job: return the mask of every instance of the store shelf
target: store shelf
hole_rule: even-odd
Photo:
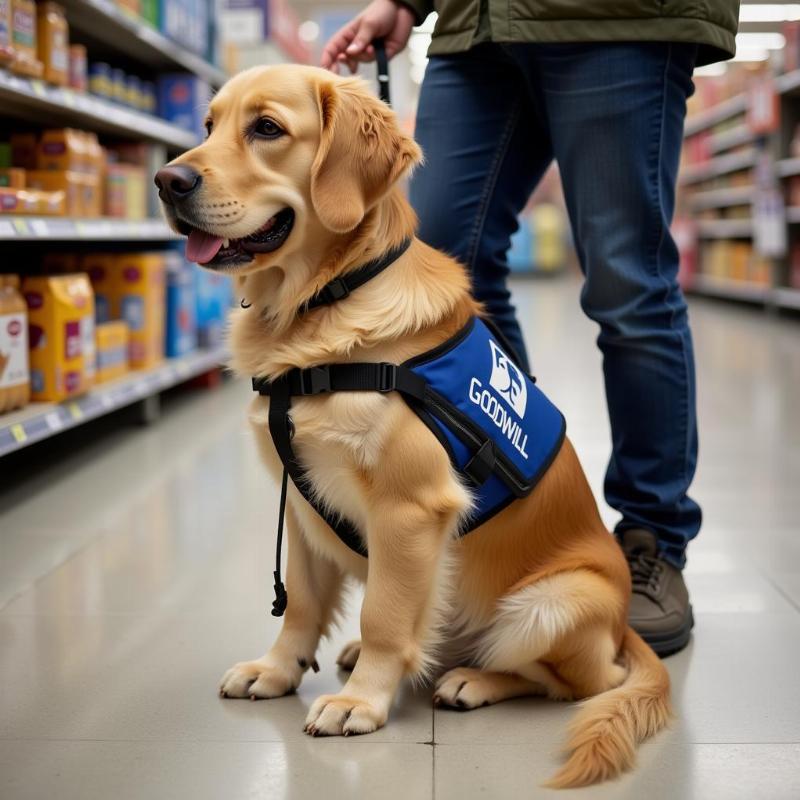
[[[113,42],[118,52],[154,68],[187,70],[203,78],[217,88],[227,79],[224,71],[166,37],[147,23],[128,15],[110,0],[62,0],[71,28],[105,42]]]
[[[709,148],[712,153],[717,153],[747,144],[751,143],[756,139],[756,135],[752,131],[746,124],[741,124],[727,131],[713,135],[709,139],[708,144]]]
[[[739,94],[711,108],[690,116],[687,120],[685,126],[685,136],[690,136],[712,127],[717,124],[745,112],[747,107],[747,98],[745,94]]]
[[[800,89],[800,70],[795,70],[779,76],[775,77],[775,89],[780,94],[792,94],[796,92]]]
[[[778,174],[783,177],[787,177],[800,174],[800,158],[786,158],[788,159],[783,159],[777,162],[776,166]]]
[[[800,310],[800,289],[787,287],[779,287],[773,290],[773,301],[778,307],[795,310]]]
[[[748,238],[752,236],[753,232],[753,224],[751,219],[722,219],[718,220],[700,220],[697,224],[697,230],[699,238]]]
[[[700,164],[690,165],[683,168],[680,175],[680,185],[690,185],[726,174],[739,171],[753,167],[757,162],[759,154],[758,149],[752,148],[742,152],[728,154],[716,157]]]
[[[689,292],[712,297],[756,303],[766,303],[770,298],[772,291],[769,287],[742,281],[714,277],[701,274],[694,274],[691,284],[686,288]]]
[[[24,78],[0,69],[0,106],[4,115],[16,115],[34,118],[51,126],[62,124],[81,126],[99,132],[105,132],[129,138],[144,139],[164,144],[173,149],[189,149],[199,142],[195,134],[150,115],[127,109],[91,95],[76,92],[70,89],[51,86],[40,80]]]
[[[750,205],[754,195],[754,187],[750,186],[728,188],[696,192],[688,196],[688,205],[695,211],[733,206]]]
[[[79,219],[60,217],[0,216],[0,241],[89,241],[150,242],[174,240],[183,238],[169,228],[162,219],[133,220],[111,219]]]
[[[62,403],[32,403],[21,410],[0,416],[0,457],[155,394],[179,384],[221,365],[227,359],[227,352],[221,348],[210,350],[202,350],[178,359],[171,359],[150,370],[132,372],[117,380],[102,385],[82,396]]]

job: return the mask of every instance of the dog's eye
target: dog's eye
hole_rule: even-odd
[[[267,117],[258,119],[253,128],[253,134],[259,137],[269,139],[275,139],[283,135],[285,131],[273,120]]]
[[[210,120],[206,120],[205,124],[205,128],[207,136],[207,137],[210,136],[213,128],[213,122]]]

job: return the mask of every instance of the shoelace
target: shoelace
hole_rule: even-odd
[[[626,554],[630,569],[632,578],[633,590],[649,594],[658,590],[661,576],[664,568],[659,557],[635,552]]]

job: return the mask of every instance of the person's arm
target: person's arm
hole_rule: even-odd
[[[388,58],[392,58],[406,46],[413,26],[423,20],[433,8],[431,0],[373,0],[367,8],[330,38],[326,44],[321,57],[321,64],[324,68],[338,71],[340,65],[344,63],[354,72],[359,61],[372,61],[375,56],[372,40],[379,37],[384,39]]]

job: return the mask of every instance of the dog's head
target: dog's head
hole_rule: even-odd
[[[318,242],[330,247],[336,238],[353,231],[399,179],[422,156],[417,145],[399,129],[394,114],[357,79],[341,78],[317,68],[292,66],[251,68],[230,80],[211,101],[206,126],[209,135],[203,143],[171,162],[157,173],[156,182],[168,221],[177,231],[187,236],[187,258],[210,268],[230,270],[242,275],[285,262],[288,257]]]

